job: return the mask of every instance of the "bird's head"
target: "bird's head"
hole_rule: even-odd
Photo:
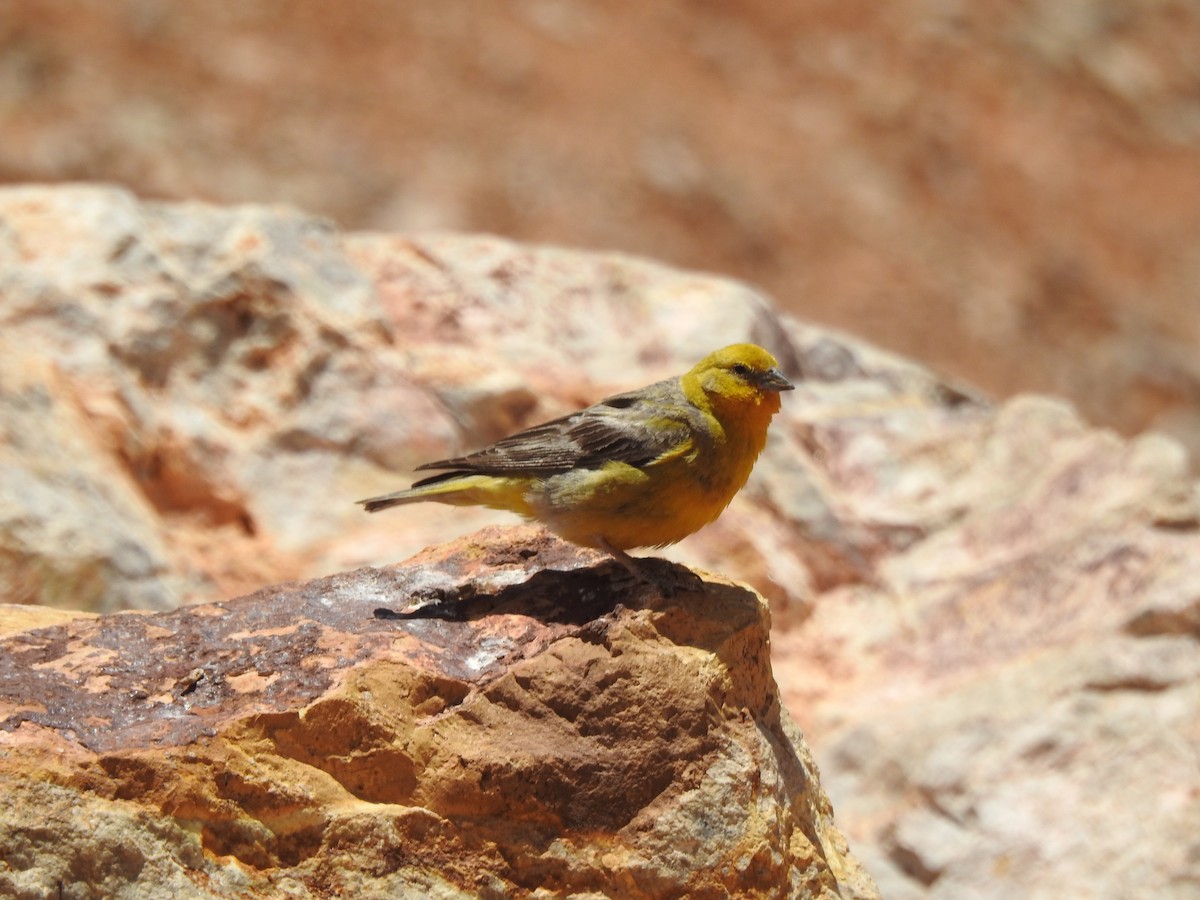
[[[783,374],[776,359],[766,350],[754,344],[743,343],[731,345],[714,352],[699,362],[684,378],[684,388],[689,394],[698,389],[706,395],[710,404],[717,407],[744,406],[756,407],[765,405],[773,412],[779,409],[779,392],[791,390],[795,387]]]

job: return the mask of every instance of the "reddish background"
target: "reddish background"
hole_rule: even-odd
[[[1067,395],[1092,419],[1131,433],[1154,427],[1172,432],[1200,457],[1200,8],[1189,2],[1023,2],[975,0],[609,4],[551,0],[480,3],[285,0],[192,3],[40,1],[5,4],[0,28],[0,182],[99,180],[125,183],[145,196],[295,203],[354,229],[491,231],[525,240],[631,252],[750,280],[798,316],[844,328],[1002,395],[1030,389]]]

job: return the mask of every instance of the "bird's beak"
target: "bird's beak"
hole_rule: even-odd
[[[777,392],[793,390],[795,386],[787,379],[778,367],[771,367],[764,373],[760,382],[760,386],[764,389]]]

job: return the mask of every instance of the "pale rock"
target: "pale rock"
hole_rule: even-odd
[[[158,529],[157,516],[126,471],[112,459],[111,448],[91,430],[85,416],[72,401],[70,385],[55,363],[38,357],[28,358],[13,341],[0,341],[0,533],[0,600],[111,611],[123,608],[159,608],[174,605],[183,589],[199,587],[194,577],[173,571],[169,551]]]
[[[824,457],[830,503],[851,524],[842,539],[877,528],[912,528],[909,544],[876,556],[862,580],[814,596],[811,617],[774,641],[785,697],[820,750],[825,780],[849,835],[889,897],[1184,897],[1199,882],[1200,760],[1200,651],[1197,647],[1195,562],[1200,556],[1195,487],[1178,446],[1155,435],[1128,441],[1088,428],[1063,403],[1020,397],[989,416],[974,410],[911,421],[910,432],[887,439],[891,455],[878,453],[879,435],[891,433],[892,420],[822,425],[820,442],[841,452]],[[922,503],[908,491],[907,469],[936,470],[942,460],[939,489]]]
[[[76,186],[62,189],[10,188],[0,191],[0,315],[5,331],[3,425],[6,434],[3,542],[10,546],[2,575],[11,598],[50,603],[71,602],[106,611],[124,607],[165,608],[261,579],[215,569],[206,549],[216,538],[246,571],[272,559],[275,580],[354,517],[354,485],[371,466],[406,468],[449,447],[454,425],[443,409],[405,374],[391,346],[391,330],[369,282],[346,261],[332,227],[285,209],[142,203],[120,189]]]

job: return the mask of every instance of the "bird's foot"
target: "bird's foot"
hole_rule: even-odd
[[[704,582],[702,578],[687,567],[664,560],[655,559],[653,560],[641,560],[644,578],[660,590],[664,597],[671,598],[679,594],[696,593],[703,589]],[[646,563],[660,564],[649,568]],[[646,572],[647,567],[651,570]]]
[[[703,586],[703,579],[694,572],[687,568],[669,561],[655,558],[636,558],[613,546],[601,537],[596,537],[601,547],[637,581],[650,585],[658,589],[664,597],[673,597],[680,593],[697,593]]]

